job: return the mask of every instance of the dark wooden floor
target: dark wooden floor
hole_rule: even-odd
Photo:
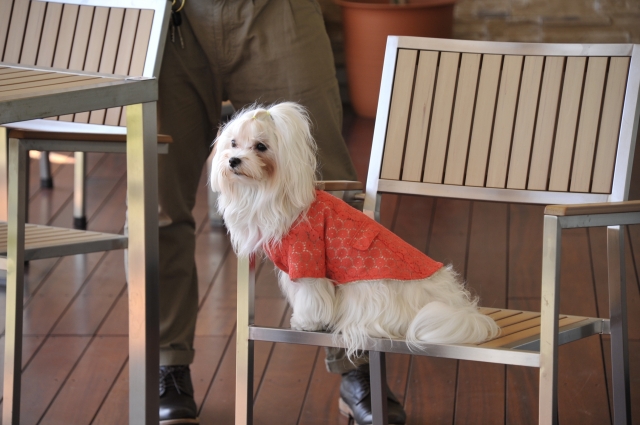
[[[25,295],[22,412],[23,424],[126,424],[128,419],[127,298],[121,251],[30,262]],[[539,309],[541,255],[542,207],[385,196],[382,223],[437,260],[453,264],[486,306]],[[399,355],[389,357],[388,373],[391,387],[405,405],[411,424],[537,424],[537,369]],[[201,424],[232,424],[234,415],[235,301],[236,262],[223,229],[208,226],[206,189],[203,178],[196,208],[200,306],[196,340],[197,358],[192,368]],[[264,343],[256,343],[255,424],[347,424],[337,408],[339,377],[324,371],[324,350],[313,347]],[[560,348],[559,411],[560,424],[610,424],[611,418],[608,337],[594,337]],[[567,231],[563,232],[562,313],[608,316],[605,261],[604,229]],[[124,222],[125,164],[123,155],[90,155],[88,187],[89,228],[104,231],[121,231]],[[640,302],[638,271],[640,264],[640,227],[631,227],[627,234],[627,268],[632,396],[634,423],[640,424]],[[30,221],[63,226],[71,224],[72,165],[54,164],[55,189],[39,190],[36,161],[32,164]],[[279,293],[271,264],[261,265],[257,286],[257,322],[266,325],[288,324],[289,310]],[[365,180],[374,122],[349,116],[345,124],[345,135],[361,179]]]

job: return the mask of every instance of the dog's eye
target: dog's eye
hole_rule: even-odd
[[[236,142],[233,138],[231,141],[231,145],[234,149],[236,146]]]
[[[256,146],[256,149],[261,152],[263,152],[267,150],[267,146],[266,145],[262,143],[258,143]]]

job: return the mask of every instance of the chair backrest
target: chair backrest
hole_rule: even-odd
[[[588,203],[626,200],[638,127],[640,76],[640,45],[533,44],[434,39],[410,37],[388,37],[367,186],[365,210],[373,212],[377,192],[407,193],[469,199],[548,204]]]
[[[44,1],[32,0],[0,0],[0,60],[9,63],[132,76],[158,77],[167,30],[170,4],[167,0],[50,0]],[[122,107],[58,117],[61,120],[95,124],[126,125]]]

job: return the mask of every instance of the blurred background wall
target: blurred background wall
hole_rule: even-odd
[[[453,36],[458,39],[568,43],[572,42],[599,43],[640,43],[640,0],[458,0],[455,7],[455,18]],[[341,9],[331,0],[319,0],[334,52],[338,78],[343,89],[343,96],[347,101],[343,40],[341,16]]]

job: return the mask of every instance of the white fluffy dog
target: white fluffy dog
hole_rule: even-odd
[[[342,336],[347,346],[347,355],[352,356],[368,337],[405,338],[411,346],[420,347],[422,343],[477,343],[496,336],[499,330],[494,321],[477,310],[476,303],[451,269],[430,259],[377,223],[333,196],[315,190],[316,148],[310,132],[310,120],[304,108],[295,103],[285,102],[267,107],[253,106],[241,111],[222,128],[215,142],[210,182],[213,190],[219,192],[218,208],[230,233],[232,244],[237,254],[241,257],[263,252],[280,268],[279,284],[293,309],[291,327],[300,330],[329,330]]]

